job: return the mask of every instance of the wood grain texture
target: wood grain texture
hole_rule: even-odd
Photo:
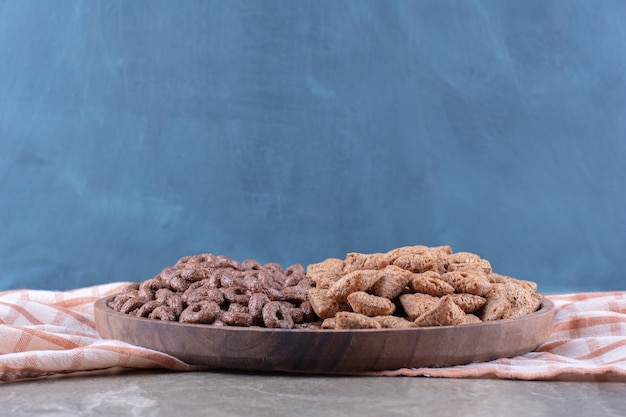
[[[114,338],[136,345],[168,353],[188,363],[202,365],[216,369],[236,369],[243,370],[338,374],[415,367],[439,367],[486,361],[502,357],[511,357],[534,350],[550,336],[554,315],[554,305],[548,300],[544,300],[541,309],[528,316],[473,325],[451,326],[410,329],[354,330],[270,329],[257,327],[243,328],[166,322],[130,316],[110,309],[106,303],[112,296],[97,301],[95,305],[96,329],[103,338]]]

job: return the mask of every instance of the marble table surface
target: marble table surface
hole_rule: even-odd
[[[287,416],[303,417],[308,416],[479,416],[483,417],[530,416],[626,416],[626,383],[552,382],[479,379],[451,379],[395,377],[334,377],[230,372],[211,372],[179,373],[163,371],[135,371],[106,375],[88,375],[0,384],[0,415],[15,416],[99,416],[106,415],[118,417],[135,416],[248,416],[252,417]]]

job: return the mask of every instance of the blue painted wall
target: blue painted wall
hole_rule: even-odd
[[[544,292],[626,289],[623,252],[626,245],[626,1],[505,1],[160,1],[0,0],[0,289],[22,288],[67,289],[114,281],[147,279],[185,255],[208,252],[240,259],[307,264],[353,251],[376,252],[411,244],[451,245],[454,250],[474,252],[490,260],[496,272],[537,281]]]

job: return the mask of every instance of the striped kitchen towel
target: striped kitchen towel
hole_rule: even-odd
[[[0,292],[0,381],[11,381],[97,370],[117,370],[131,368],[165,368],[175,370],[191,370],[196,369],[171,356],[115,340],[102,339],[95,330],[94,313],[94,302],[100,298],[120,292],[128,283],[112,283],[64,292],[33,290],[21,290]]]
[[[36,378],[81,375],[87,372],[116,372],[120,370],[156,368],[184,371],[191,371],[203,369],[185,363],[169,355],[116,340],[102,339],[95,329],[93,307],[96,300],[118,292],[128,283],[112,283],[62,292],[34,290],[29,289],[0,292],[0,381],[16,381]],[[554,302],[556,311],[553,331],[549,339],[535,351],[515,357],[459,366],[442,368],[399,369],[364,374],[382,376],[421,376],[463,378],[491,378],[537,380],[626,381],[626,292],[603,292],[553,295],[547,297]]]

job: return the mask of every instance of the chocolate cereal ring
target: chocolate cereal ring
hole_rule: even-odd
[[[171,307],[174,312],[176,316],[179,316],[182,312],[184,308],[182,298],[180,294],[174,294],[172,295],[166,299],[166,304],[170,307]]]
[[[294,321],[289,308],[283,303],[275,301],[271,301],[264,305],[262,313],[263,322],[267,328],[281,328],[290,329],[294,327]]]
[[[151,319],[156,319],[164,321],[176,321],[177,317],[171,307],[164,305],[162,305],[155,308],[147,317]]]
[[[280,290],[284,287],[284,283],[279,281],[271,272],[267,271],[259,271],[257,276],[261,284],[264,289],[273,289]]]
[[[170,266],[165,268],[158,274],[158,278],[162,281],[164,285],[162,287],[170,286],[169,285],[171,280],[174,278],[179,276],[178,272],[179,268]]]
[[[185,280],[191,282],[195,282],[200,281],[209,277],[210,273],[208,269],[200,267],[184,267],[180,272],[180,276]]]
[[[168,288],[160,288],[154,293],[154,297],[156,300],[164,302],[166,300],[175,293],[171,290]]]
[[[124,293],[131,293],[136,291],[139,290],[140,285],[137,283],[131,283],[124,287],[121,292]]]
[[[213,301],[220,305],[224,304],[224,296],[220,290],[207,285],[194,288],[190,287],[182,296],[182,300],[189,305],[198,302],[206,300],[209,301]]]
[[[301,303],[299,308],[303,311],[304,315],[304,319],[302,319],[306,322],[311,322],[315,321],[316,317],[315,318],[315,313],[310,302],[309,301],[305,301]]]
[[[302,277],[306,276],[305,275],[305,271],[304,267],[300,264],[292,264],[285,269],[285,274],[288,276],[296,275]]]
[[[145,300],[147,302],[155,299],[155,292],[147,287],[143,287],[138,289],[138,296]]]
[[[305,302],[308,298],[308,290],[310,287],[301,286],[296,284],[295,286],[287,287],[283,289],[284,300],[291,301],[300,302]]]
[[[159,289],[164,287],[165,284],[159,276],[142,282],[139,286],[139,295],[147,300],[152,300],[155,298],[155,294]]]
[[[215,268],[215,267],[226,268],[231,268],[235,270],[241,269],[241,266],[239,262],[233,259],[227,257],[223,255],[210,255],[214,259],[207,266]]]
[[[263,287],[263,293],[267,295],[271,301],[281,301],[285,300],[285,295],[283,291],[279,289],[273,288],[269,288],[265,287],[264,289]]]
[[[262,313],[264,305],[270,301],[269,297],[263,293],[254,293],[250,298],[248,304],[248,309],[250,314],[253,318],[255,322],[262,322]]]
[[[231,303],[247,304],[249,300],[251,295],[250,291],[246,288],[242,286],[237,286],[235,287],[228,287],[220,289],[225,299]]]
[[[279,263],[274,262],[270,262],[263,265],[263,269],[267,271],[279,281],[282,283],[284,281],[285,277],[285,272],[283,268]]]
[[[152,300],[145,303],[136,311],[136,315],[139,317],[148,317],[151,312],[157,307],[163,305],[162,301],[156,300]]]
[[[259,271],[252,270],[254,271],[245,271],[243,277],[243,285],[253,293],[257,293],[262,292],[263,288],[263,284],[259,277]]]
[[[217,318],[219,318],[221,311],[220,307],[216,302],[207,300],[194,303],[190,305],[180,314],[179,321],[182,323],[190,323],[209,324],[214,323]]]
[[[141,298],[142,297],[134,296],[136,297],[129,298],[120,308],[120,312],[125,314],[129,314],[134,311],[141,307],[144,303],[146,301]]]
[[[239,274],[234,271],[230,270],[225,270],[219,274],[220,276],[220,282],[222,287],[244,287],[245,285],[244,280]]]
[[[175,276],[170,279],[168,283],[170,288],[175,291],[179,292],[183,292],[187,290],[191,284],[191,282],[187,280],[180,276]]]
[[[295,324],[303,322],[305,317],[305,312],[303,309],[294,306],[294,307],[289,308],[289,311]]]
[[[227,311],[231,312],[242,313],[249,313],[249,311],[247,305],[236,303],[231,303],[228,307]]]
[[[245,270],[255,269],[259,270],[264,268],[263,267],[257,260],[251,259],[246,259],[240,263],[240,269]]]
[[[114,299],[109,302],[108,305],[111,308],[117,311],[120,311],[123,305],[129,300],[133,298],[135,298],[136,295],[132,292],[122,292],[114,297]]]
[[[234,326],[248,327],[253,325],[254,322],[252,317],[249,313],[245,312],[233,311],[226,311],[221,314],[221,320],[224,324]]]

